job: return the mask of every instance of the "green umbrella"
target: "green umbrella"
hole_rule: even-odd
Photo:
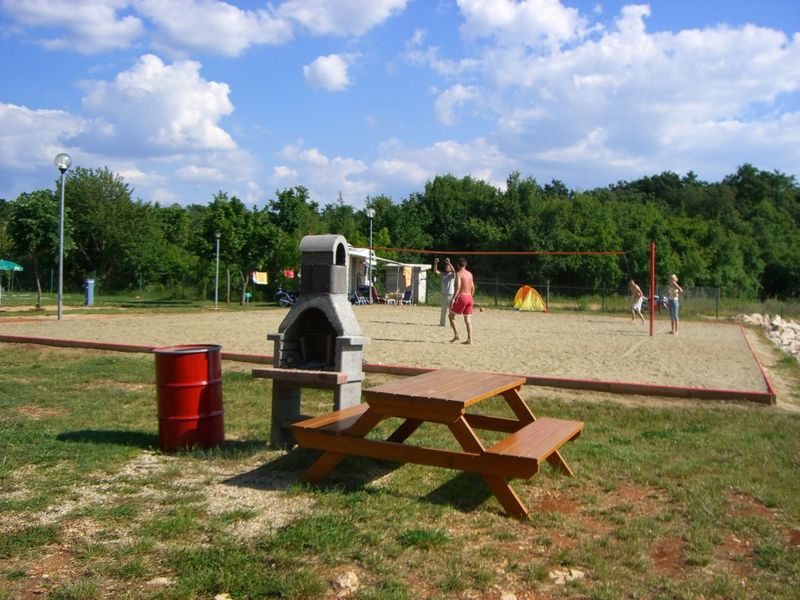
[[[11,261],[3,259],[0,259],[0,271],[24,271],[23,267]]]
[[[3,259],[0,259],[0,271],[23,271],[23,267],[11,261]],[[0,284],[0,299],[2,299],[2,287]],[[7,277],[11,277],[10,275]]]

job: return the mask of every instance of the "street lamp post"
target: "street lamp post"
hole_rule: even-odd
[[[64,225],[64,202],[65,174],[71,165],[71,157],[65,153],[60,153],[55,157],[54,164],[61,174],[60,187],[59,226],[58,277],[57,304],[57,319],[61,321],[62,315],[63,283],[63,267]]]
[[[373,303],[372,285],[373,287],[372,272],[373,250],[373,219],[375,215],[375,211],[372,207],[365,210],[370,222],[369,231],[369,244],[368,273],[369,296],[368,303],[371,304]]]
[[[217,230],[214,235],[215,235],[215,248],[216,256],[215,279],[214,308],[216,310],[218,307],[218,294],[219,272],[219,248],[221,233]]]

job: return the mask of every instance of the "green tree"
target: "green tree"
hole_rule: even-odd
[[[4,199],[0,199],[0,257],[10,256],[12,251],[12,245],[7,233],[7,226],[8,216],[10,209],[10,203]]]
[[[215,259],[215,233],[220,232],[220,261],[228,275],[235,272],[239,288],[241,304],[245,304],[250,272],[256,271],[268,271],[274,269],[277,246],[280,235],[276,227],[272,224],[267,210],[249,210],[236,196],[230,197],[224,192],[218,192],[209,206],[203,225],[203,234],[199,243],[200,250],[208,265]]]
[[[54,260],[58,253],[59,237],[59,202],[49,190],[40,190],[30,193],[23,193],[15,201],[10,204],[6,229],[13,248],[20,256],[24,256],[30,260],[33,269],[37,292],[36,308],[41,308],[41,295],[40,270],[42,266],[54,264]],[[67,210],[65,208],[64,241],[63,248],[65,260],[73,246]]]
[[[143,209],[131,199],[132,190],[121,177],[104,168],[95,170],[78,167],[67,173],[65,188],[65,204],[70,210],[72,217],[70,221],[74,231],[75,251],[68,266],[71,280],[77,284],[85,275],[93,275],[103,285],[111,289],[122,289],[130,286],[144,263],[144,254],[157,257],[159,249],[151,247],[158,244],[157,232],[149,222],[142,224]],[[139,256],[130,256],[135,249],[139,249]]]
[[[349,205],[345,204],[340,194],[336,203],[326,205],[322,210],[319,221],[318,230],[328,233],[340,235],[344,236],[352,245],[361,245],[359,226],[353,207]]]

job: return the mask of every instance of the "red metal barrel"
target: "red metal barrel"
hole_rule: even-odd
[[[192,447],[209,448],[224,443],[222,388],[221,345],[170,345],[154,349],[155,358],[159,427],[159,443],[162,450],[168,451]]]

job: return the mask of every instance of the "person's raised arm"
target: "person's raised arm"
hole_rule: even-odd
[[[433,271],[434,275],[439,276],[440,274],[438,267],[439,260],[438,256],[434,258],[433,267]]]

